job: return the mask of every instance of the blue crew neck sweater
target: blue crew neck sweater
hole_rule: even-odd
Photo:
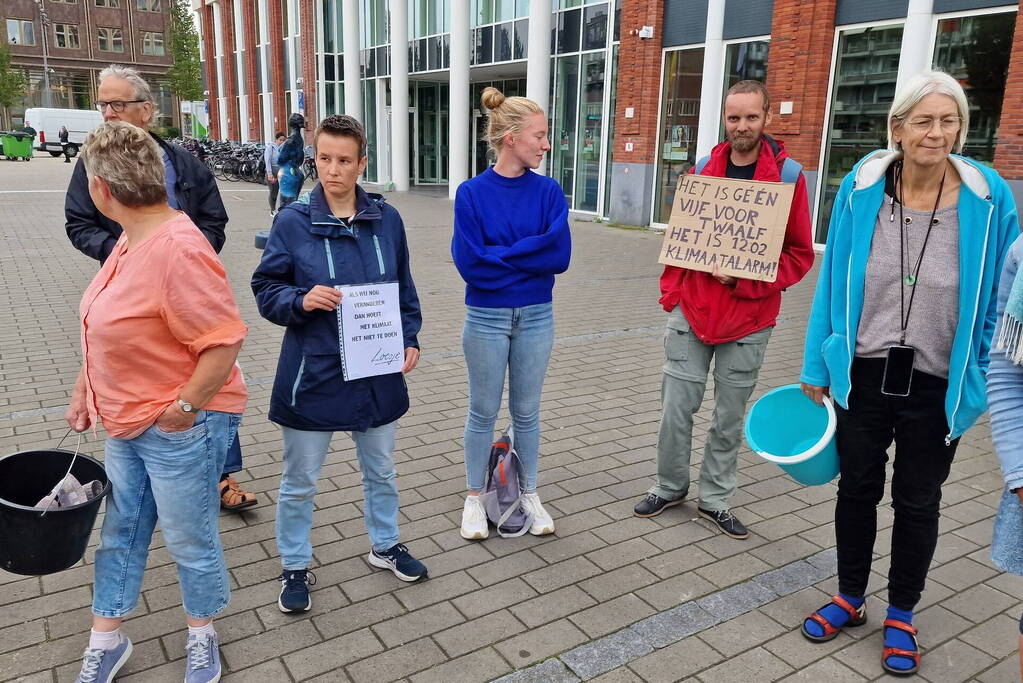
[[[551,302],[555,274],[568,270],[571,253],[571,238],[568,220],[568,208],[562,188],[554,179],[529,171],[513,178],[502,176],[490,168],[481,174],[460,184],[456,193],[454,213],[454,232],[451,249],[455,266],[466,284],[466,305],[488,308],[513,308]]]

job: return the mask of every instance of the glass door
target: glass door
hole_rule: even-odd
[[[657,157],[656,193],[654,208],[654,222],[666,224],[670,217],[675,190],[679,176],[687,172],[696,161],[695,157],[698,133],[704,52],[703,48],[673,51],[665,54],[660,139],[660,148]]]

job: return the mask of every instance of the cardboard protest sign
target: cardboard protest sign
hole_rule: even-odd
[[[658,261],[663,264],[713,273],[715,265],[721,274],[741,278],[773,282],[777,276],[777,269],[795,184],[731,179],[691,174],[684,174],[679,178],[669,223],[665,233]]]

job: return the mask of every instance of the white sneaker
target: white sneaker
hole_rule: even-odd
[[[467,496],[464,504],[460,532],[460,534],[463,538],[471,540],[479,540],[486,539],[489,534],[486,512],[478,496]]]
[[[523,494],[522,500],[524,509],[533,515],[533,522],[529,530],[529,533],[537,536],[550,534],[554,533],[554,524],[552,519],[541,503],[539,496],[536,492]]]

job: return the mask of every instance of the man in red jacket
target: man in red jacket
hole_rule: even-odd
[[[657,449],[658,472],[655,484],[635,507],[636,516],[648,517],[660,514],[665,508],[682,503],[688,493],[693,419],[703,400],[712,357],[714,361],[714,414],[706,441],[699,482],[699,513],[714,522],[726,536],[741,539],[749,537],[745,526],[729,511],[729,502],[736,489],[737,453],[740,446],[746,404],[754,388],[781,302],[781,292],[804,278],[814,261],[806,182],[793,159],[787,162],[783,144],[762,133],[771,120],[768,92],[762,82],[742,81],[729,88],[723,109],[727,141],[716,146],[690,173],[749,180],[794,182],[795,188],[775,282],[757,281],[667,266],[660,279],[662,305],[668,314],[662,385],[662,414]]]

